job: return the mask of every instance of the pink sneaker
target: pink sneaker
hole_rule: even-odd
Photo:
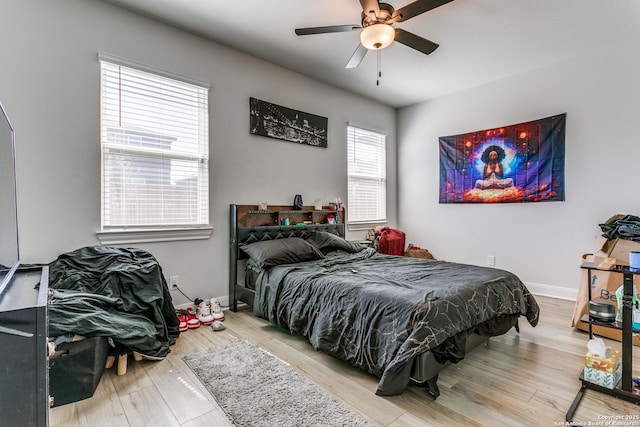
[[[224,315],[222,310],[218,299],[216,298],[211,298],[210,303],[211,311],[213,318],[214,321],[224,321]]]

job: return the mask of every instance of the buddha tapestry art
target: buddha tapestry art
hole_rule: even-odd
[[[440,203],[486,203],[564,201],[565,129],[566,113],[538,120],[492,129],[439,138],[440,158]]]

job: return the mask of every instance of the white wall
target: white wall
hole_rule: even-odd
[[[209,240],[129,245],[148,250],[160,261],[166,276],[179,274],[181,287],[190,297],[226,296],[228,283],[228,209],[229,203],[252,204],[264,199],[273,204],[292,204],[294,194],[301,193],[306,204],[312,204],[315,198],[346,197],[346,123],[350,121],[388,132],[389,217],[392,224],[396,222],[395,111],[391,108],[343,91],[157,22],[136,15],[100,1],[72,0],[28,0],[5,2],[2,7],[3,23],[0,29],[2,64],[0,68],[0,97],[16,130],[20,239],[23,262],[50,262],[63,252],[99,243],[95,234],[100,226],[99,64],[97,54],[103,52],[210,82],[212,88],[210,100],[210,212],[214,233]],[[328,148],[324,149],[249,135],[249,96],[329,118]],[[184,297],[175,294],[176,305],[188,302]]]
[[[407,231],[408,241],[431,250],[435,256],[451,261],[487,265],[487,255],[495,255],[497,267],[513,271],[536,292],[574,299],[579,282],[581,254],[594,252],[594,240],[600,230],[598,225],[615,213],[640,215],[640,192],[638,124],[640,120],[640,51],[615,50],[573,59],[449,96],[398,110],[398,136],[399,227]],[[518,204],[468,205],[438,203],[439,173],[438,138],[538,119],[567,112],[565,177],[566,201]]]

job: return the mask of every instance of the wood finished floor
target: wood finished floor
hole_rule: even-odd
[[[188,331],[180,336],[168,357],[162,361],[135,361],[130,356],[127,374],[118,377],[114,368],[106,370],[94,396],[89,399],[55,408],[50,411],[50,426],[78,427],[121,426],[231,426],[215,401],[180,358],[184,354],[206,350],[238,339],[249,339],[290,364],[326,391],[377,426],[563,426],[566,412],[579,389],[578,375],[586,352],[587,334],[570,328],[573,302],[538,296],[542,317],[538,326],[534,329],[522,318],[520,335],[513,330],[503,336],[492,338],[489,344],[476,349],[457,365],[452,365],[440,374],[441,396],[432,402],[423,389],[413,385],[401,396],[381,397],[374,395],[378,379],[313,349],[303,338],[292,336],[260,319],[255,318],[248,309],[237,313],[225,312],[227,330],[214,332],[208,326]],[[574,424],[599,422],[599,416],[626,416],[640,414],[640,406],[588,390],[574,417]],[[640,349],[634,346],[634,377],[640,374]],[[619,350],[619,342],[605,340]],[[640,427],[639,420],[627,425]]]

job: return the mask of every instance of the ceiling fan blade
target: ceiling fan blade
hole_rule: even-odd
[[[360,0],[360,3],[362,7],[364,15],[369,15],[370,13],[374,13],[374,18],[378,16],[380,14],[380,10],[379,5],[377,0]]]
[[[394,12],[392,17],[395,18],[396,22],[402,22],[443,5],[454,0],[417,0],[399,9]]]
[[[395,28],[395,41],[428,55],[438,48],[439,44],[423,38],[412,33],[406,31],[400,28]]]
[[[362,44],[359,44],[357,48],[349,60],[345,68],[354,68],[358,66],[361,62],[369,49],[365,48]]]
[[[300,36],[301,35],[307,35],[328,33],[345,32],[349,32],[357,29],[361,29],[362,27],[358,25],[338,25],[334,26],[313,27],[305,28],[301,28],[295,29],[295,33]]]

